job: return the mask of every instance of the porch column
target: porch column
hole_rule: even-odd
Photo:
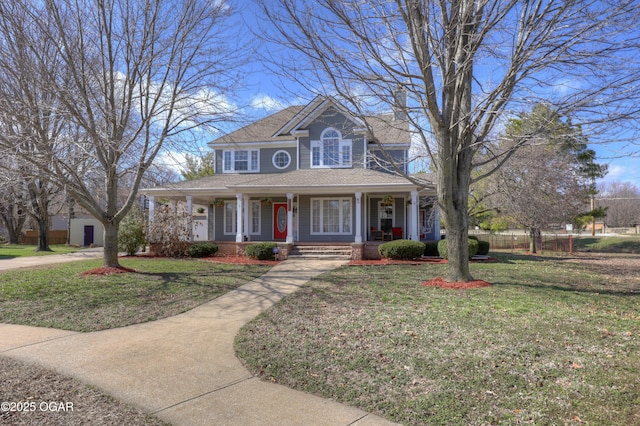
[[[293,225],[293,193],[287,193],[287,230],[286,243],[294,243],[293,232],[294,234]]]
[[[169,199],[169,204],[170,208],[174,215],[177,213],[177,205],[176,200],[172,200],[174,199],[170,200]]]
[[[244,231],[243,235],[244,235],[248,236],[249,232],[249,196],[244,194],[243,199],[243,210],[246,214],[243,214],[243,227]]]
[[[187,197],[186,195],[186,211],[187,215],[191,218],[191,221],[193,221],[192,212],[193,205],[192,202],[192,196],[188,195]],[[192,228],[190,234],[190,241],[194,242],[193,222],[191,226]]]
[[[410,235],[410,239],[415,241],[419,241],[418,226],[419,215],[418,212],[418,205],[419,201],[418,196],[418,191],[411,191],[411,212]]]
[[[362,192],[356,192],[355,195],[356,210],[355,213],[356,222],[355,226],[356,230],[355,237],[355,243],[362,243]]]
[[[236,236],[236,242],[243,242],[243,222],[244,224],[243,215],[243,193],[236,193],[236,209],[237,207],[236,216],[236,229],[237,227]]]
[[[154,221],[155,203],[155,197],[153,196],[148,196],[148,222],[151,223]]]

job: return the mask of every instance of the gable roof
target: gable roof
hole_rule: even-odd
[[[398,144],[409,145],[411,141],[411,133],[408,121],[404,120],[394,120],[393,114],[384,114],[366,117],[366,122],[354,115],[341,104],[331,97],[316,96],[309,104],[292,106],[286,108],[212,141],[208,143],[212,148],[221,145],[263,142],[292,141],[296,138],[294,133],[305,128],[314,120],[329,108],[333,107],[350,119],[359,128],[366,132],[367,123],[371,131],[367,131],[367,137],[370,141],[382,144]]]
[[[210,142],[209,145],[213,147],[218,144],[257,142],[276,141],[287,141],[293,139],[291,135],[287,135],[275,136],[275,134],[282,125],[290,120],[304,108],[303,104],[302,105],[291,106],[234,131]]]
[[[274,136],[289,134],[298,130],[306,128],[313,120],[317,118],[330,107],[333,107],[352,121],[359,127],[363,127],[364,123],[343,106],[332,98],[328,97],[317,96],[307,105],[301,111],[274,134]]]

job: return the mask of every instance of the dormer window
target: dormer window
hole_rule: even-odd
[[[259,150],[225,150],[223,153],[223,172],[228,173],[259,172]]]
[[[324,168],[352,167],[352,140],[342,139],[341,133],[337,130],[333,128],[328,128],[322,132],[320,140],[311,141],[311,167]]]

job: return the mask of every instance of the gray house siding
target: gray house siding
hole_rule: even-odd
[[[343,114],[332,107],[326,110],[322,115],[307,128],[309,131],[309,137],[300,138],[300,169],[307,169],[311,168],[311,141],[319,140],[323,131],[330,127],[340,131],[343,139],[350,139],[352,142],[351,150],[352,150],[352,168],[364,168],[363,159],[365,154],[364,147],[364,136],[359,134],[354,134],[354,123]]]
[[[369,155],[368,162],[368,168],[374,170],[388,172],[393,170],[391,163],[389,163],[384,153],[379,150],[372,150]],[[388,150],[387,153],[393,160],[396,165],[400,167],[403,172],[407,173],[406,154],[405,150],[398,149],[396,150]]]
[[[281,173],[291,171],[297,169],[297,159],[296,150],[293,146],[292,148],[264,148],[260,150],[260,173]],[[274,155],[279,151],[284,151],[288,153],[290,157],[290,162],[289,166],[284,169],[280,169],[274,166]]]
[[[297,168],[297,156],[295,147],[288,148],[265,148],[259,149],[259,172],[243,172],[246,173],[256,174],[265,173],[282,173],[294,170]],[[280,151],[284,151],[288,153],[290,157],[290,162],[289,166],[283,169],[280,169],[274,166],[274,155]],[[215,152],[215,173],[224,173],[223,168],[223,155],[224,149],[217,149]]]

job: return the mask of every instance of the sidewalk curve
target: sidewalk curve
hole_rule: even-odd
[[[296,291],[311,278],[341,265],[342,261],[287,260],[276,266],[263,276],[210,302],[180,315],[156,321],[116,329],[84,333],[4,324],[0,324],[0,354],[43,366],[95,386],[124,401],[175,425],[390,425],[388,421],[358,409],[279,385],[261,381],[249,373],[235,356],[233,345],[235,335],[244,324],[285,296]]]

